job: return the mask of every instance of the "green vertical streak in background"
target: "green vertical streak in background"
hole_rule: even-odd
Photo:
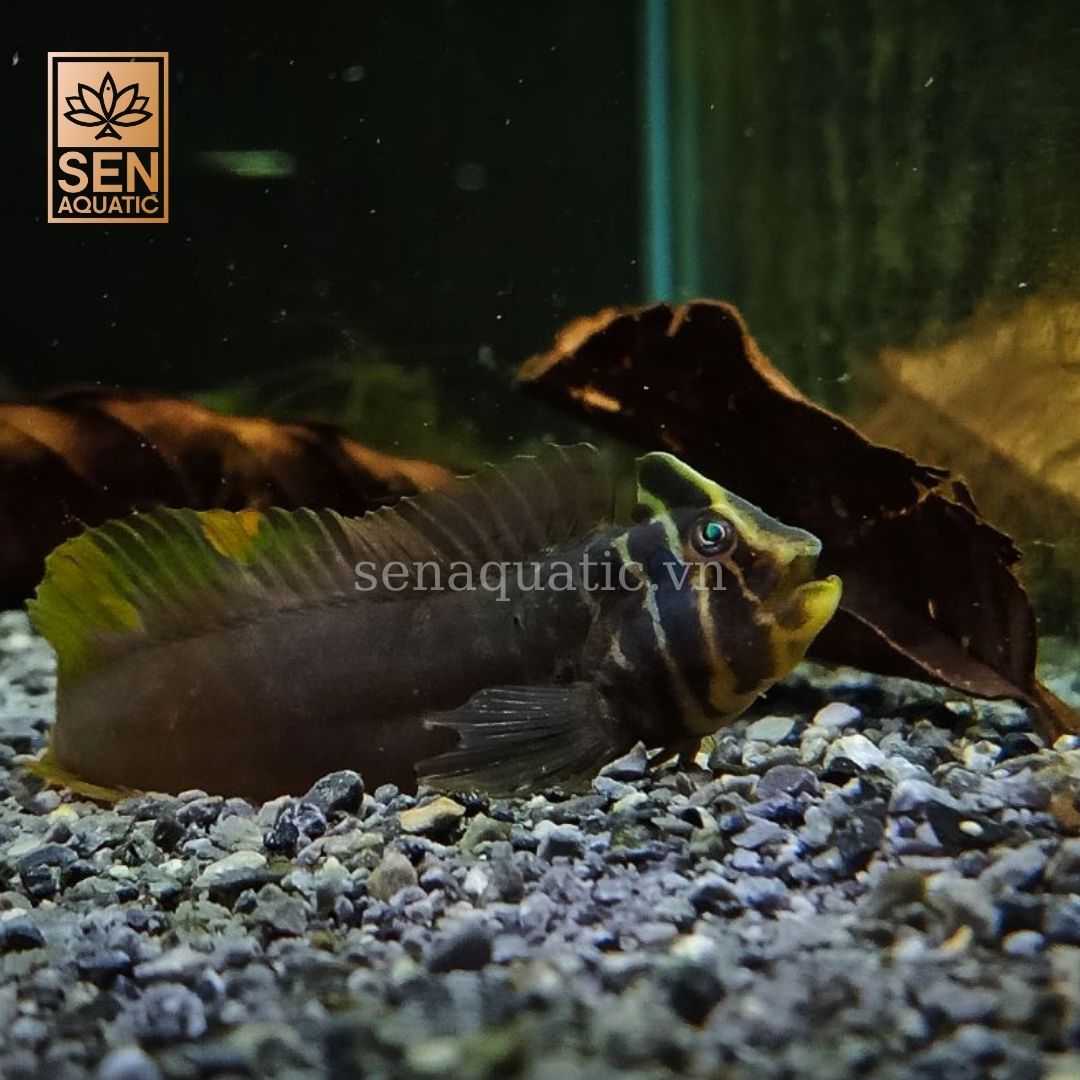
[[[696,297],[702,294],[702,166],[700,154],[703,100],[699,66],[703,56],[709,60],[709,48],[715,49],[717,42],[705,42],[700,39],[689,7],[676,3],[671,27],[673,90],[671,102],[673,113],[674,237],[675,283],[680,300]],[[720,253],[712,251],[709,257],[715,261]]]
[[[644,262],[643,287],[645,300],[663,300],[673,297],[675,289],[672,226],[672,205],[670,115],[669,44],[670,38],[668,0],[642,0],[640,20],[641,31],[642,111],[642,174],[645,186],[643,242]]]

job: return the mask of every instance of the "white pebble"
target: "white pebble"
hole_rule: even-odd
[[[831,702],[816,713],[812,720],[812,725],[827,731],[839,731],[858,722],[862,715],[859,709],[849,704],[842,702]]]

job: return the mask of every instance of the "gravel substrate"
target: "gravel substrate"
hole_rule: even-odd
[[[413,797],[387,787],[368,792],[355,772],[328,776],[305,795],[255,806],[239,798],[140,795],[109,809],[39,785],[13,759],[41,748],[53,708],[52,656],[18,613],[0,614],[0,1065],[4,1078],[306,1077],[359,1076],[588,1078],[693,1076],[1080,1077],[1080,739],[1065,736],[1048,749],[1015,704],[961,701],[944,690],[847,671],[802,670],[756,714],[721,736],[706,769],[649,772],[640,753],[617,762],[583,795],[548,794],[519,802]]]

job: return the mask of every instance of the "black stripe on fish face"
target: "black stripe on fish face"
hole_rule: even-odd
[[[777,660],[770,623],[762,603],[783,576],[780,565],[769,551],[753,551],[740,534],[733,551],[715,560],[696,559],[689,538],[701,511],[683,509],[657,518],[656,527],[666,524],[667,536],[678,536],[684,556],[691,560],[700,587],[694,588],[694,572],[687,576],[687,586],[670,597],[657,594],[662,623],[672,653],[693,696],[702,701],[705,714],[715,718],[741,711],[752,697],[766,688],[777,677]],[[667,564],[677,559],[652,556],[659,564],[659,575],[650,570],[650,577],[659,584],[670,580]]]
[[[656,624],[645,606],[643,590],[624,611],[619,621],[615,643],[621,655],[621,663],[618,678],[626,678],[626,692],[639,702],[644,699],[655,713],[654,721],[659,726],[672,722],[667,718],[682,717],[682,706],[670,666],[666,662],[658,640]]]
[[[627,534],[627,550],[631,560],[642,566],[648,584],[642,594],[644,607],[653,623],[657,646],[663,656],[684,717],[699,725],[709,712],[711,665],[697,607],[703,594],[698,591],[694,567],[686,565],[677,553],[670,549],[674,523],[669,515],[634,527]]]
[[[701,588],[694,572],[696,568],[688,566],[666,547],[655,553],[648,568],[656,614],[669,655],[681,674],[694,703],[701,712],[709,712],[711,666],[698,609],[701,603],[708,603],[708,591]]]
[[[710,506],[710,494],[687,474],[688,470],[673,468],[666,455],[650,454],[640,459],[638,465],[638,484],[642,489],[669,509],[685,508],[704,509]]]
[[[719,650],[725,659],[730,673],[732,693],[739,696],[764,689],[777,675],[777,664],[769,622],[763,621],[761,601],[747,586],[738,569],[729,568],[724,583],[726,588],[703,595],[710,607]],[[719,702],[714,701],[714,706],[720,708]]]
[[[744,543],[737,543],[729,558],[736,569],[746,592],[759,602],[771,594],[781,581],[784,568],[773,552],[765,550],[756,550]]]

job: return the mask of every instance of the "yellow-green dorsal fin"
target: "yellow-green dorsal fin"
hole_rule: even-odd
[[[376,577],[388,562],[480,565],[485,562],[525,559],[591,530],[613,518],[615,483],[593,446],[548,447],[535,458],[519,458],[502,467],[489,467],[360,518],[345,518],[331,510],[203,511],[163,509],[106,522],[62,544],[47,557],[45,576],[28,608],[36,629],[54,645],[61,679],[76,678],[141,645],[175,639],[301,607],[402,597],[405,593],[357,590],[356,564],[373,564]]]

